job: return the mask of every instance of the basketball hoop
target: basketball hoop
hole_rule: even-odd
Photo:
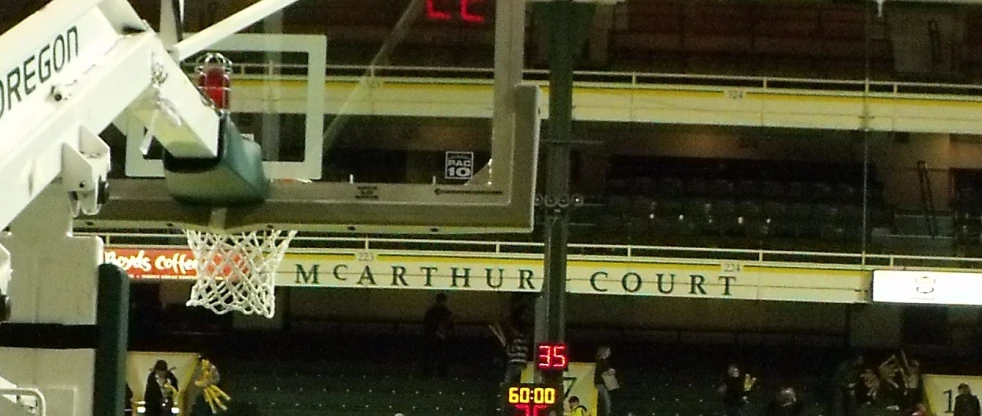
[[[278,266],[297,231],[263,230],[232,234],[186,230],[189,245],[196,258],[197,268],[197,280],[192,288],[188,306],[202,306],[220,315],[233,311],[245,314],[254,314],[272,318],[275,312],[275,278]]]

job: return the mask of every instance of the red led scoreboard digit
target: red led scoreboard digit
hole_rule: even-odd
[[[567,345],[564,343],[539,343],[536,350],[537,352],[536,367],[542,371],[565,371],[568,367]]]
[[[474,11],[473,6],[477,3],[485,2],[487,0],[426,0],[426,12],[428,20],[437,21],[447,21],[452,20],[455,13],[464,21],[470,23],[479,24],[485,22],[485,17],[478,12]]]
[[[554,408],[559,402],[558,393],[556,388],[537,384],[520,384],[516,385],[511,385],[506,387],[505,398],[507,405],[515,411],[515,416],[548,416],[547,410]]]

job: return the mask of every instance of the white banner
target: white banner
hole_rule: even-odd
[[[982,378],[975,376],[961,376],[930,374],[922,375],[925,403],[933,415],[952,415],[954,408],[954,404],[955,398],[958,394],[957,387],[961,384],[968,384],[974,395],[982,390]]]
[[[878,270],[873,272],[873,302],[947,305],[966,305],[977,306],[982,305],[982,274],[970,273],[882,270]]]
[[[567,289],[569,293],[644,296],[710,298],[838,303],[863,303],[869,301],[869,271],[781,267],[727,261],[712,263],[659,262],[621,259],[600,260],[581,256],[570,256],[567,269]],[[431,256],[363,251],[347,254],[287,254],[279,267],[276,278],[276,286],[399,289],[414,289],[515,292],[537,292],[541,290],[544,274],[542,256],[521,257],[504,255],[451,255]]]

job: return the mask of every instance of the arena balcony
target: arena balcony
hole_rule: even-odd
[[[724,141],[767,147],[769,129],[801,129],[818,141],[848,148],[849,135],[865,126],[881,135],[876,139],[901,143],[914,132],[913,142],[932,135],[946,135],[945,144],[982,134],[977,122],[980,87],[971,83],[982,67],[982,37],[966,28],[982,24],[982,14],[967,8],[930,9],[943,29],[927,39],[928,68],[904,60],[925,51],[896,53],[911,43],[895,27],[933,26],[898,8],[879,19],[871,3],[790,5],[762,2],[752,4],[629,0],[598,13],[576,75],[576,121],[588,129],[657,130],[667,126],[747,126],[762,129],[736,132]],[[975,171],[978,165],[930,160],[925,170],[936,190],[915,186],[921,176],[915,152],[904,152],[904,159],[872,160],[866,170],[858,153],[835,154],[851,163],[849,180],[827,178],[829,166],[820,166],[798,178],[744,175],[755,167],[698,176],[686,171],[607,172],[578,187],[589,203],[574,215],[573,250],[629,256],[638,253],[715,258],[811,258],[814,263],[913,265],[959,268],[972,263],[980,233],[970,185],[950,185],[957,170]],[[328,37],[326,117],[345,111],[355,125],[378,124],[380,119],[458,119],[458,124],[478,124],[489,115],[494,15],[484,25],[429,21],[418,15],[391,55],[380,62],[372,62],[405,11],[409,1],[304,0],[284,11],[279,32]],[[232,109],[244,131],[261,129],[260,113],[277,112],[284,135],[296,135],[305,107],[304,82],[311,69],[294,54],[284,53],[272,64],[261,54],[229,54],[235,64]],[[366,236],[301,235],[296,248],[332,247],[342,241],[360,246],[376,244],[445,250],[451,246],[536,253],[542,250],[536,236],[463,237],[456,239],[413,236],[393,241]],[[700,159],[691,164],[753,163],[742,144],[701,153],[630,151],[599,156],[596,149],[578,149],[581,158],[618,166],[663,164],[675,157]],[[378,135],[386,143],[370,149],[342,143],[330,153],[391,162],[402,167],[439,156],[433,149],[450,148],[444,143],[416,150],[400,144],[391,131]],[[327,180],[374,181],[408,173],[379,171],[378,164],[341,163],[337,156],[326,159]],[[531,18],[526,45],[527,79],[545,84],[543,31]],[[188,31],[230,14],[249,1],[189,3]],[[155,230],[151,234],[108,233],[114,244],[184,245],[178,232]],[[154,22],[159,2],[133,1],[147,21]],[[776,172],[803,161],[792,157],[770,157],[771,169]],[[429,166],[402,180],[430,180]],[[636,153],[652,157],[647,161],[629,161]],[[687,131],[683,136],[706,138],[706,134]],[[933,204],[921,204],[921,195],[931,195]],[[113,155],[125,155],[117,140]],[[933,223],[928,231],[918,230],[921,223]],[[267,104],[270,94],[277,98],[274,108]],[[451,134],[456,141],[470,133]],[[411,140],[424,140],[423,130]]]
[[[873,2],[791,4],[776,2],[665,1],[628,0],[618,5],[602,6],[595,12],[585,50],[576,65],[579,70],[649,73],[695,74],[823,79],[843,79],[906,80],[971,83],[982,75],[982,37],[971,29],[982,23],[982,12],[971,6],[934,7],[914,4],[891,6],[881,18]],[[474,2],[475,13],[485,19],[480,24],[459,19],[433,20],[421,11],[408,11],[409,0],[304,0],[285,10],[278,28],[281,33],[324,35],[330,40],[328,65],[369,65],[383,45],[399,45],[383,60],[386,65],[424,67],[491,67],[493,53],[493,2]],[[248,0],[208,6],[205,2],[190,4],[188,31],[229,15]],[[526,32],[527,67],[544,69],[546,58],[544,25],[533,17]],[[138,1],[152,21],[158,6],[152,2]],[[434,0],[434,7],[454,8],[456,1]],[[408,16],[410,25],[400,32],[394,32],[397,22]]]

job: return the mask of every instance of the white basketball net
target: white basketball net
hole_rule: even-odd
[[[190,248],[196,256],[197,268],[197,280],[192,289],[188,306],[202,306],[220,315],[233,311],[245,314],[255,314],[271,318],[275,315],[275,302],[274,293],[276,272],[296,231],[264,230],[233,234],[192,231],[187,229],[186,234]]]

